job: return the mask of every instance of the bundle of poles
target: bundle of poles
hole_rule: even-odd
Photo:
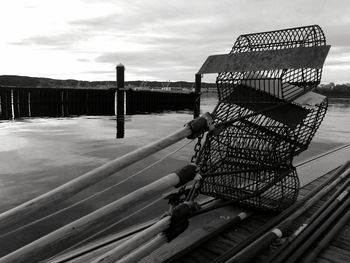
[[[224,253],[213,262],[218,263],[224,262],[228,263],[237,262],[241,263],[254,261],[265,252],[269,250],[272,244],[281,243],[266,257],[260,257],[258,262],[286,262],[290,263],[295,262],[313,262],[321,251],[325,249],[336,235],[348,221],[350,217],[349,206],[350,208],[350,160],[333,172],[330,177],[289,208],[260,228],[239,245]],[[305,214],[320,201],[326,198],[327,199],[316,211],[305,219]]]
[[[1,263],[38,262],[47,259],[73,246],[82,239],[94,233],[99,229],[112,223],[131,208],[147,199],[158,195],[172,187],[179,187],[194,179],[196,175],[196,166],[193,164],[189,164],[175,172],[170,174],[123,197],[77,220],[56,230],[49,234],[7,255],[0,259]],[[179,130],[170,135],[109,162],[61,186],[5,212],[0,215],[0,235],[5,235],[31,220],[32,217],[40,212],[44,211],[75,195],[81,191],[133,164],[185,138],[190,138],[192,139],[210,129],[210,114],[205,114],[189,123]],[[169,220],[174,217],[170,215],[159,221],[156,225],[151,228],[161,232],[169,224]]]

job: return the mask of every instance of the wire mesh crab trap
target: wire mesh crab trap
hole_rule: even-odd
[[[229,55],[209,56],[198,73],[219,73],[216,82],[219,101],[212,115],[214,124],[227,123],[207,135],[196,160],[203,178],[201,189],[202,194],[229,200],[235,200],[254,208],[280,210],[292,204],[298,198],[299,182],[296,170],[292,164],[293,157],[306,149],[324,117],[327,107],[327,98],[311,91],[320,83],[323,64],[329,49],[326,43],[325,37],[320,27],[315,25],[290,29],[243,35],[239,36]]]

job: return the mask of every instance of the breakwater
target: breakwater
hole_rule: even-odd
[[[0,86],[0,119],[11,119],[25,117],[61,117],[81,115],[114,115],[114,90],[61,89],[28,87],[12,87]]]

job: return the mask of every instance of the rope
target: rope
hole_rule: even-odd
[[[187,142],[183,145],[171,152],[155,162],[154,162],[146,167],[127,178],[105,189],[87,197],[77,202],[57,211],[46,216],[38,219],[22,226],[8,232],[2,235],[0,235],[0,238],[3,238],[16,232],[27,228],[43,221],[52,217],[68,210],[82,203],[98,196],[122,184],[135,177],[148,170],[157,164],[158,164],[168,158],[172,155],[176,153],[191,143],[194,139]]]

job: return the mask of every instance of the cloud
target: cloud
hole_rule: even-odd
[[[49,35],[43,35],[35,36],[23,39],[16,42],[12,42],[11,44],[18,45],[28,45],[46,47],[63,49],[61,48],[70,48],[77,44],[75,43],[86,41],[87,39],[87,35],[82,35],[75,33],[63,33],[65,34]]]
[[[192,80],[195,72],[209,55],[228,53],[237,37],[242,34],[314,24],[319,24],[324,30],[328,43],[333,45],[325,65],[347,65],[348,62],[338,60],[349,52],[350,34],[346,34],[350,26],[350,3],[346,0],[334,2],[323,0],[295,1],[279,0],[268,0],[264,1],[254,0],[247,1],[239,0],[203,0],[199,1],[171,0],[164,1],[154,0],[121,0],[117,1],[79,0],[73,1],[63,0],[56,2],[54,6],[46,1],[36,0],[37,13],[30,13],[32,8],[28,8],[20,15],[25,17],[18,29],[23,30],[23,34],[10,31],[3,38],[9,40],[12,54],[17,54],[19,49],[29,52],[40,49],[46,49],[64,53],[84,68],[75,70],[77,75],[85,71],[84,77],[90,72],[90,80],[94,75],[100,78],[104,67],[113,67],[120,62],[124,62],[131,77],[138,78],[185,80]],[[58,72],[66,69],[64,64]],[[28,21],[37,21],[33,25]],[[111,76],[106,72],[106,77]]]

